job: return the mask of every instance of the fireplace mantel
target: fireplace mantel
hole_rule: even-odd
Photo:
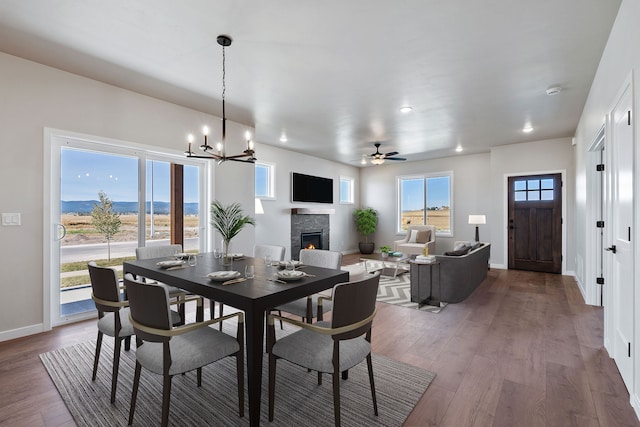
[[[304,215],[325,214],[333,214],[335,213],[335,209],[327,208],[292,208],[291,210],[291,214],[294,215]]]

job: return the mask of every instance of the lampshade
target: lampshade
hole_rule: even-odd
[[[469,215],[468,223],[473,225],[486,224],[486,216],[484,215]]]
[[[264,214],[263,206],[261,202],[261,199],[257,198],[255,198],[255,214]]]

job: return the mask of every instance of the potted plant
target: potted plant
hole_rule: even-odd
[[[383,258],[387,258],[389,255],[389,253],[391,250],[389,246],[385,245],[385,246],[380,247],[380,251],[381,255]]]
[[[354,219],[357,225],[357,228],[364,238],[364,242],[359,242],[359,249],[361,254],[369,254],[373,253],[375,247],[374,243],[368,241],[368,236],[376,231],[377,223],[377,213],[374,209],[369,207],[370,208],[356,209],[354,212]]]
[[[229,247],[231,239],[237,235],[247,224],[255,225],[255,220],[248,215],[244,215],[239,203],[235,203],[225,206],[216,200],[211,203],[211,218],[210,223],[220,234],[224,242],[224,264],[228,265],[230,261]]]

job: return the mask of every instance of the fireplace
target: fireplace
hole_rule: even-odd
[[[334,209],[318,208],[291,208],[291,227],[290,234],[291,244],[290,248],[291,258],[295,260],[299,260],[299,251],[304,248],[307,248],[309,244],[313,244],[317,249],[330,250],[331,246],[330,241],[330,215],[334,213]]]
[[[300,243],[301,241],[300,249],[316,249],[320,250],[324,249],[323,246],[323,234],[322,230],[314,232],[302,232],[300,236]]]

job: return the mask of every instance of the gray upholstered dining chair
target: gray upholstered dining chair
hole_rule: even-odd
[[[92,381],[95,381],[98,367],[103,335],[114,337],[114,349],[112,371],[111,402],[115,402],[121,347],[121,341],[125,339],[125,351],[129,351],[131,337],[134,333],[133,328],[129,320],[129,314],[128,301],[122,299],[119,283],[115,269],[97,266],[95,262],[88,262],[88,267],[92,289],[92,298],[98,312],[98,331],[92,377]],[[170,313],[172,325],[181,323],[181,319],[178,313],[172,310]]]
[[[285,254],[285,247],[277,245],[254,245],[254,258],[263,259],[268,256],[274,261],[283,261]]]
[[[283,359],[295,364],[318,372],[318,384],[322,385],[322,373],[332,373],[335,425],[340,427],[340,372],[344,380],[348,379],[348,371],[366,359],[375,416],[378,413],[371,354],[371,332],[373,319],[376,313],[376,299],[379,281],[379,272],[363,280],[338,284],[332,290],[333,308],[330,322],[319,322],[311,324],[280,316],[269,314],[267,322],[267,348],[269,355],[269,422],[274,420],[274,411],[276,371],[277,360]],[[275,318],[300,327],[301,329],[276,341],[274,323]]]
[[[140,260],[174,256],[177,253],[183,253],[183,246],[179,244],[171,244],[169,245],[159,245],[140,247],[136,248],[136,259]],[[186,320],[186,312],[184,300],[188,294],[187,292],[177,287],[161,284],[163,286],[167,287],[170,298],[175,298],[179,301],[178,308],[178,313],[180,314],[183,324]],[[199,320],[203,320],[203,312],[202,299],[197,304],[197,317]],[[210,301],[210,306],[215,306],[215,301]],[[212,313],[212,318],[214,317]]]
[[[282,311],[302,317],[307,323],[311,323],[313,318],[316,317],[322,321],[324,312],[331,310],[331,302],[329,301],[322,303],[323,299],[318,302],[318,294],[314,294],[279,306],[273,309],[282,312]],[[342,254],[337,251],[300,249],[299,260],[304,265],[313,266],[340,270],[342,261]],[[314,313],[314,307],[318,308]]]
[[[238,394],[239,416],[244,417],[244,313],[237,313],[203,322],[192,323],[172,328],[169,316],[169,296],[166,287],[155,283],[147,283],[134,279],[132,275],[127,274],[124,281],[130,304],[130,320],[136,335],[136,361],[128,425],[133,423],[137,396],[142,368],[163,376],[162,417],[162,426],[168,425],[170,403],[171,381],[174,375],[196,370],[198,388],[202,383],[202,368],[225,357],[232,356],[236,358],[237,387]],[[236,338],[208,326],[237,316],[238,322]]]
[[[93,261],[88,263],[88,267],[92,289],[92,298],[98,312],[98,330],[92,376],[92,381],[96,380],[103,335],[114,337],[114,350],[112,368],[111,403],[114,403],[117,385],[121,347],[121,342],[125,339],[125,350],[129,351],[131,337],[134,333],[133,328],[129,320],[129,314],[128,301],[122,299],[116,272],[113,268],[100,267]]]

